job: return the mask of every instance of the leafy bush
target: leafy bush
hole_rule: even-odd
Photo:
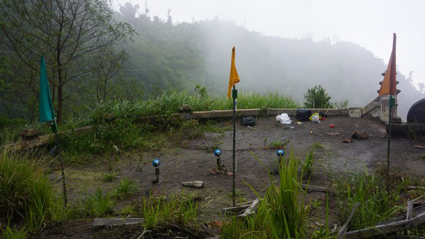
[[[321,85],[317,86],[315,86],[307,91],[307,92],[304,96],[305,101],[304,103],[305,107],[310,108],[325,108],[332,107],[332,103],[330,102],[331,98],[325,91]]]

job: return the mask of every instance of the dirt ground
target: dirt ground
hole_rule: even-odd
[[[274,117],[258,119],[256,126],[249,128],[237,124],[236,135],[236,156],[237,164],[236,177],[237,201],[252,200],[256,196],[248,186],[249,185],[259,192],[271,183],[266,169],[273,171],[278,168],[277,148],[271,148],[274,142],[289,142],[285,148],[285,158],[292,149],[294,155],[303,161],[315,143],[324,147],[315,149],[314,155],[313,174],[309,184],[325,187],[329,186],[330,175],[339,175],[347,172],[367,169],[371,172],[386,164],[388,141],[386,134],[385,125],[371,118],[330,117],[320,123],[304,122],[301,126],[294,121],[289,125],[278,124]],[[216,166],[216,159],[212,150],[213,146],[218,146],[222,151],[221,161],[232,172],[232,130],[224,133],[206,133],[204,138],[186,141],[185,147],[176,147],[166,148],[159,151],[130,154],[123,153],[113,161],[113,170],[118,172],[119,179],[126,178],[137,181],[139,190],[135,196],[128,200],[119,202],[115,211],[120,211],[125,205],[139,201],[142,197],[184,192],[196,195],[200,198],[200,221],[208,225],[215,221],[223,220],[222,208],[232,206],[232,176],[221,174],[213,175],[208,171]],[[425,149],[417,148],[413,145],[425,145],[425,140],[416,140],[400,137],[393,137],[391,141],[390,164],[392,169],[419,180],[424,180],[425,161],[420,158],[425,153]],[[85,191],[89,192],[99,187],[106,191],[115,184],[103,182],[103,176],[110,166],[102,162],[78,167],[70,166],[66,171],[70,198],[75,199]],[[69,227],[55,231],[58,227],[47,229],[37,237],[46,238],[86,238],[99,233],[89,226],[82,227],[81,224],[90,225],[91,219],[80,222],[70,222]],[[151,183],[155,177],[155,170],[151,163],[157,157],[161,162],[162,184]],[[343,143],[343,139],[350,139],[354,132],[367,132],[369,139],[353,139],[353,143]],[[187,181],[204,181],[204,189],[183,187],[181,183]],[[325,193],[316,192],[311,194],[312,198],[325,198]],[[323,221],[325,216],[317,212],[314,220]],[[231,120],[219,123],[222,127],[231,125]],[[123,229],[122,238],[128,238],[124,232],[132,229]],[[59,175],[56,171],[51,177],[58,179]],[[70,230],[76,230],[76,233],[67,233]],[[340,133],[333,136],[326,133]],[[213,233],[218,231],[211,228]],[[336,126],[331,129],[330,124]]]

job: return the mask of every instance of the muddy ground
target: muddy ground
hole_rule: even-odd
[[[285,148],[285,157],[292,150],[294,155],[303,161],[315,143],[324,147],[314,150],[314,172],[310,180],[311,185],[328,187],[333,176],[343,174],[350,171],[368,170],[372,172],[386,164],[388,141],[386,135],[385,125],[371,118],[330,117],[319,124],[308,122],[299,125],[294,121],[289,125],[278,124],[274,117],[258,119],[257,125],[251,128],[237,125],[236,134],[236,156],[237,162],[236,179],[237,201],[252,200],[255,196],[248,184],[259,192],[270,184],[267,170],[276,170],[278,165],[277,149],[271,146],[277,142],[289,142]],[[70,166],[66,171],[70,199],[76,199],[85,191],[90,192],[99,187],[106,191],[115,184],[103,182],[103,176],[111,166],[118,173],[119,179],[127,178],[138,183],[138,193],[130,199],[118,202],[115,211],[119,212],[125,205],[137,202],[150,195],[164,195],[184,192],[193,194],[200,198],[200,221],[207,226],[211,226],[211,222],[223,220],[222,208],[232,205],[232,176],[221,174],[213,175],[208,171],[216,166],[216,158],[211,150],[217,145],[223,152],[221,158],[223,164],[232,172],[232,130],[223,133],[206,133],[204,138],[186,141],[183,147],[170,147],[158,151],[133,154],[123,152],[114,158],[112,165],[100,160],[96,163],[83,166]],[[415,179],[424,181],[425,161],[420,158],[425,153],[425,149],[417,148],[413,145],[425,145],[425,141],[421,139],[409,139],[405,137],[392,137],[391,142],[390,162],[392,170],[398,171]],[[88,238],[104,234],[90,227],[91,220],[74,222],[66,222],[43,231],[38,237],[45,238]],[[112,229],[103,229],[103,233],[116,237],[127,238],[141,233],[141,229],[124,228],[117,234],[112,234]],[[153,185],[151,180],[155,179],[155,170],[151,163],[154,158],[160,159],[162,183]],[[204,189],[182,187],[182,181],[204,181]],[[343,143],[343,139],[350,139],[354,132],[367,132],[369,139],[353,139],[353,143]],[[312,222],[324,222],[325,214],[317,212],[312,215]],[[310,194],[310,198],[324,200],[325,193],[317,192]],[[231,126],[231,121],[219,122],[222,127]],[[59,179],[58,171],[51,175],[52,180]],[[217,229],[210,227],[212,234],[217,234]],[[327,135],[327,133],[339,133],[339,135]],[[336,126],[331,129],[330,124]]]

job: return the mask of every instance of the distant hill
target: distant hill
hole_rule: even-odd
[[[257,32],[250,31],[231,22],[222,21],[217,19],[187,23],[173,24],[170,15],[168,20],[162,20],[157,17],[151,18],[143,14],[136,18],[132,9],[133,5],[125,5],[117,17],[130,23],[136,30],[138,34],[131,45],[127,46],[130,58],[127,67],[130,76],[143,82],[145,92],[155,94],[167,89],[189,89],[194,88],[196,84],[206,86],[210,93],[221,96],[226,95],[231,55],[231,48],[236,45],[236,64],[241,81],[237,86],[239,89],[259,92],[276,91],[289,96],[302,104],[304,95],[308,89],[316,85],[322,85],[331,97],[334,103],[348,99],[350,107],[363,106],[378,96],[379,82],[384,78],[380,74],[385,71],[388,59],[378,59],[368,50],[356,44],[349,42],[342,42],[332,43],[327,40],[315,42],[310,39],[289,39],[265,36]],[[399,115],[405,117],[410,106],[424,96],[411,85],[411,79],[398,72],[397,79],[400,83],[398,87],[402,92],[399,96]],[[392,49],[388,49],[389,56]]]

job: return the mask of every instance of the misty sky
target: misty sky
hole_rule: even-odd
[[[397,68],[404,75],[409,76],[409,72],[414,71],[412,76],[415,85],[420,82],[425,83],[425,0],[261,0],[212,0],[208,1],[200,0],[149,0],[147,4],[151,17],[155,15],[166,20],[167,10],[171,8],[171,14],[174,23],[196,21],[216,18],[235,21],[236,25],[243,26],[249,30],[256,31],[269,36],[278,36],[286,38],[312,38],[316,41],[327,39],[333,42],[340,41],[349,41],[360,45],[371,51],[375,56],[382,59],[387,65],[391,53],[393,32],[397,34]],[[139,12],[143,14],[146,0],[114,0],[113,5],[116,10],[126,2],[140,5]]]

